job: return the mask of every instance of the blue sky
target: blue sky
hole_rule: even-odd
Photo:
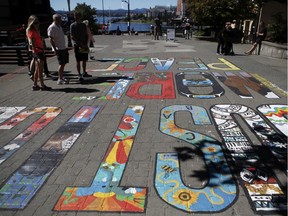
[[[170,5],[175,6],[177,5],[177,0],[130,0],[130,7],[131,9],[140,8],[146,8],[153,7],[156,5],[162,5],[166,6]],[[74,0],[70,0],[70,6],[72,11],[78,3],[84,3],[84,2],[88,5],[90,5],[98,10],[102,10],[102,0],[90,0],[82,1]],[[104,4],[104,9],[117,9],[122,8],[127,9],[127,5],[126,3],[122,3],[122,0],[103,0]],[[56,10],[68,10],[67,0],[50,0],[50,4],[53,9]]]

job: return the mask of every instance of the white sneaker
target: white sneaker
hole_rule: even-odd
[[[67,84],[70,82],[67,80],[61,79],[63,80],[58,79],[57,83],[58,85]]]

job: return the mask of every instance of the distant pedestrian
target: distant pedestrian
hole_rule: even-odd
[[[260,55],[260,51],[262,43],[262,41],[266,38],[267,30],[264,22],[262,20],[259,25],[259,28],[257,32],[256,40],[253,44],[251,48],[247,51],[246,50],[245,54],[251,55],[253,52],[257,47],[258,44],[259,46],[258,51],[258,55]]]
[[[154,29],[154,38],[155,40],[159,40],[159,36],[163,35],[162,34],[161,30],[162,32],[161,25],[161,21],[159,16],[157,16],[154,20],[155,24]]]
[[[217,48],[217,53],[215,54],[219,55],[222,55],[224,52],[224,32],[226,31],[226,27],[223,27],[217,34],[217,43],[218,41]]]
[[[233,48],[233,31],[231,27],[231,23],[229,22],[227,22],[225,26],[225,29],[223,33],[224,44],[223,51],[223,55],[234,55]]]
[[[190,37],[190,32],[191,26],[189,22],[189,20],[188,18],[185,24],[184,31],[185,39],[189,39]]]
[[[87,44],[88,44],[88,37],[87,28],[85,24],[81,21],[82,16],[79,12],[75,12],[74,15],[75,22],[74,22],[70,25],[70,29],[71,37],[74,43],[74,51],[77,64],[77,70],[79,78],[79,82],[80,81],[84,79],[81,77],[93,77],[87,73],[86,70],[86,63],[88,59],[89,48]],[[81,75],[81,61],[82,63],[82,68],[83,72]]]
[[[116,35],[121,35],[122,33],[122,32],[119,27],[120,26],[117,26],[116,33]]]
[[[32,88],[33,91],[41,90],[44,91],[51,90],[52,88],[45,85],[43,79],[43,65],[45,57],[44,54],[43,42],[39,32],[39,22],[38,18],[34,15],[32,15],[28,18],[28,22],[26,31],[26,35],[31,46],[31,50],[32,52],[33,58],[35,61],[35,70],[33,79],[34,83],[34,85]],[[38,79],[39,79],[41,87],[38,86]]]
[[[65,36],[63,30],[61,26],[61,21],[62,23],[61,16],[58,14],[54,14],[53,17],[53,23],[48,27],[47,32],[52,48],[52,49],[57,57],[59,65],[58,68],[58,77],[57,84],[59,85],[63,84],[67,84],[70,82],[69,81],[63,78],[63,74],[65,65],[70,62],[69,61],[69,54],[65,44]]]

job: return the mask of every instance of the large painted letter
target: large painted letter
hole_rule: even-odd
[[[214,78],[213,76],[207,73],[201,72],[180,72],[182,73],[177,73],[175,76],[177,87],[178,93],[181,95],[192,98],[196,98],[207,99],[219,97],[223,95],[224,94],[224,90]],[[212,88],[212,92],[207,94],[200,94],[192,93],[189,88],[190,87],[210,87]],[[185,79],[185,75],[201,76],[204,77],[200,80],[198,76],[196,79]]]
[[[222,211],[231,205],[235,200],[238,194],[238,190],[233,178],[230,170],[225,158],[220,142],[208,136],[181,128],[178,127],[175,122],[175,112],[180,111],[186,111],[190,112],[196,125],[211,124],[207,113],[205,109],[197,106],[183,105],[174,105],[162,109],[161,114],[160,130],[161,132],[182,140],[191,144],[197,147],[202,151],[207,168],[210,175],[210,179],[204,187],[200,189],[195,189],[185,186],[181,178],[179,170],[179,162],[178,155],[174,153],[165,153],[157,154],[157,159],[155,181],[155,186],[158,193],[163,200],[176,208],[189,212],[217,212]]]
[[[0,129],[10,129],[14,127],[31,115],[37,113],[45,112],[45,113],[41,118],[36,121],[29,127],[17,136],[7,144],[0,148],[0,164],[4,162],[7,159],[25,144],[45,127],[61,112],[61,109],[57,107],[40,107],[33,110],[21,112],[21,113],[9,120],[3,123],[0,127]]]
[[[204,64],[200,58],[194,58],[194,61],[181,61],[177,62],[177,64],[190,65],[196,66],[195,65],[198,67],[191,67],[179,68],[177,69],[181,71],[185,71],[189,70],[187,71],[200,70],[209,70],[207,66]]]
[[[274,155],[281,161],[286,161],[285,165],[287,162],[285,159],[287,151],[287,144],[285,140],[264,122],[265,121],[250,108],[240,105],[216,105],[210,108],[218,129],[225,143],[227,149],[229,150],[232,157],[239,172],[239,179],[250,198],[251,205],[254,210],[258,212],[261,211],[267,212],[276,211],[287,211],[287,201],[284,193],[280,187],[273,173],[263,162],[259,160],[261,151],[255,149],[258,146],[253,146],[248,137],[244,135],[244,134],[232,116],[232,114],[238,114],[243,118],[264,144],[268,146]]]
[[[80,110],[52,135],[44,145],[32,153],[28,160],[22,164],[2,186],[0,190],[0,208],[7,209],[21,209],[25,208],[51,174],[53,171],[62,160],[68,151],[87,127],[101,107],[97,107],[83,106]]]
[[[149,58],[148,57],[144,57],[142,58],[129,58],[125,59],[120,63],[129,63],[135,61],[140,61],[138,65],[136,67],[130,68],[126,68],[124,64],[120,64],[117,69],[121,71],[131,71],[140,70],[145,68],[149,61]]]
[[[27,107],[0,107],[0,124],[13,116],[20,112]]]
[[[151,60],[153,64],[158,71],[167,71],[172,65],[174,61],[174,58],[170,58],[166,60],[160,60],[157,58],[151,58]]]
[[[230,72],[225,73],[228,78],[216,72],[213,72],[214,77],[215,76],[223,83],[227,86],[234,92],[242,98],[253,98],[253,97],[247,89],[246,87],[248,87],[253,90],[266,97],[267,98],[280,98],[268,88],[264,86],[256,79],[245,72],[240,72],[240,73],[243,77],[243,78]]]
[[[147,73],[141,72],[143,73],[137,73],[137,76],[139,81],[130,85],[129,89],[127,90],[126,95],[132,98],[137,99],[174,99],[175,97],[175,92],[174,85],[173,76],[172,72],[168,72],[158,73],[159,72],[153,73]],[[153,95],[141,94],[139,91],[141,87],[147,85],[161,85],[161,90],[162,90],[160,95]]]
[[[102,58],[104,59],[100,59],[96,61],[105,62],[115,62],[107,68],[105,69],[87,69],[88,72],[92,72],[105,71],[112,71],[125,59],[123,58]],[[96,66],[97,68],[97,65]]]
[[[223,63],[214,63],[208,64],[208,67],[212,68],[210,69],[223,70],[234,70],[232,71],[236,70],[240,70],[241,69],[237,67],[230,62],[223,58],[217,58]],[[218,65],[222,67],[218,67],[214,65]]]
[[[87,211],[120,212],[144,212],[146,200],[146,188],[124,187],[119,186],[126,164],[127,164],[129,155],[133,145],[134,140],[141,118],[144,108],[143,106],[132,106],[131,104],[128,108],[120,123],[116,132],[110,144],[102,162],[90,187],[67,187],[58,201],[54,209],[54,210],[61,211],[71,210],[76,211]]]
[[[257,108],[278,130],[279,132],[285,134],[287,137],[288,135],[288,106],[286,105],[262,105]]]

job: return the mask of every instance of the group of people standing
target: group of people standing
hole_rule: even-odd
[[[34,74],[32,77],[34,84],[32,88],[33,91],[41,90],[44,91],[48,91],[52,89],[52,88],[45,85],[43,78],[43,67],[45,59],[44,48],[42,39],[40,35],[39,26],[39,19],[35,15],[31,15],[28,19],[28,23],[26,31],[26,36],[28,40],[28,45],[30,48],[32,53],[32,57],[35,65]],[[82,17],[80,13],[76,12],[74,14],[75,22],[72,23],[70,27],[70,32],[71,38],[74,44],[74,51],[77,64],[76,66],[78,74],[79,81],[83,80],[83,77],[92,77],[86,71],[86,63],[88,59],[89,45],[91,40],[94,42],[93,36],[89,28],[81,19]],[[64,32],[61,26],[61,16],[58,14],[53,14],[53,23],[48,27],[47,32],[52,49],[57,57],[58,63],[59,63],[58,70],[58,77],[57,84],[69,84],[68,80],[63,77],[64,68],[67,63],[69,63],[69,54],[66,45]],[[40,86],[38,85],[38,81],[40,82]],[[82,67],[82,74],[81,71],[81,65]]]
[[[225,27],[221,29],[217,35],[217,39],[218,43],[217,48],[217,55],[234,55],[233,47],[233,43],[235,36],[235,27],[236,21],[231,22],[226,22]],[[267,32],[267,30],[264,22],[262,20],[259,24],[258,30],[256,34],[256,38],[255,41],[252,46],[249,50],[244,53],[250,56],[257,47],[257,45],[259,45],[258,52],[258,56],[260,53],[261,45],[263,40],[265,39]]]
[[[218,32],[217,37],[218,44],[217,47],[217,54],[220,55],[234,55],[233,46],[233,40],[234,28],[231,26],[231,22],[226,22],[224,27]]]

